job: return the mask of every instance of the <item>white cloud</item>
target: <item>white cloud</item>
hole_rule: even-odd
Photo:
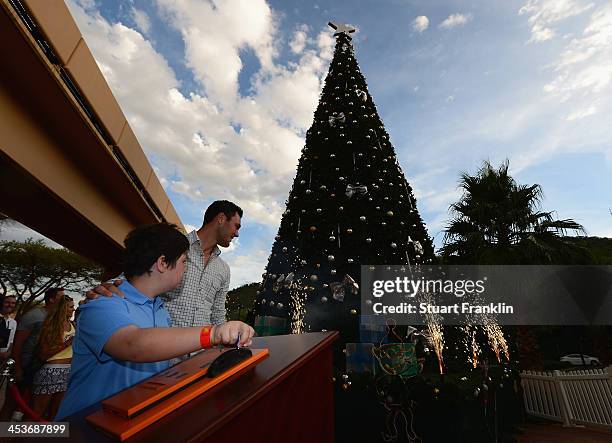
[[[96,6],[95,1],[96,0],[74,0],[76,3],[80,5],[83,9],[88,10],[94,10]]]
[[[556,61],[550,64],[548,68],[553,70],[555,77],[545,85],[543,89],[550,97],[567,106],[565,121],[572,122],[592,116],[598,113],[604,116],[612,107],[612,62],[612,5],[608,4],[593,11],[583,32],[578,34],[568,42]],[[594,137],[593,128],[589,127],[590,138]]]
[[[518,10],[519,15],[529,15],[528,21],[531,26],[531,38],[528,42],[541,42],[552,39],[556,35],[551,26],[566,19],[580,14],[594,7],[593,3],[586,4],[578,0],[530,0]]]
[[[320,32],[317,38],[317,44],[319,51],[321,59],[327,61],[331,61],[333,57],[333,53],[334,49],[335,41],[331,34],[328,32],[322,31],[324,32]]]
[[[308,26],[304,24],[297,27],[299,28],[294,32],[293,37],[289,44],[291,51],[295,54],[300,54],[304,49],[306,45],[307,39]]]
[[[446,29],[450,29],[454,28],[458,26],[463,26],[472,20],[473,17],[472,14],[466,14],[456,13],[451,15],[439,24],[439,28]]]
[[[28,239],[37,240],[43,240],[44,244],[52,248],[62,248],[62,246],[52,240],[24,225],[14,220],[6,219],[0,222],[0,241],[15,241],[22,242]]]
[[[275,19],[269,5],[263,0],[226,0],[215,4],[191,0],[177,2],[173,0],[157,0],[159,7],[170,23],[181,33],[186,49],[186,63],[203,86],[208,99],[225,107],[230,106],[237,97],[238,85],[238,75],[243,66],[240,57],[240,50],[244,48],[252,48],[265,71],[274,71],[273,60],[278,51],[274,44],[275,26]]]
[[[219,246],[222,252],[226,254],[228,254],[235,251],[240,247],[240,243],[239,238],[235,238],[230,242],[229,246],[225,247]]]
[[[230,289],[232,289],[252,282],[261,280],[261,275],[267,263],[269,252],[268,250],[258,249],[245,254],[235,250],[231,253],[223,253],[222,258],[227,261],[230,266],[231,272]]]
[[[551,29],[546,27],[543,27],[539,24],[534,24],[532,28],[532,36],[529,42],[541,42],[545,41],[550,40],[555,36],[555,32]]]
[[[426,30],[429,26],[429,21],[428,17],[424,16],[418,16],[413,20],[412,25],[412,29],[416,32],[421,33]]]
[[[151,25],[150,20],[147,14],[142,10],[132,7],[132,15],[135,22],[139,30],[146,35],[149,33]]]
[[[534,78],[551,73],[549,80],[544,83],[541,94],[531,89],[537,82],[522,91],[517,90],[513,97],[504,99],[499,113],[490,113],[474,110],[472,115],[462,115],[463,125],[444,143],[445,148],[464,143],[469,140],[486,141],[504,146],[504,154],[512,159],[513,172],[517,173],[565,153],[576,152],[603,152],[608,159],[612,158],[612,152],[607,117],[612,110],[612,23],[612,5],[608,4],[593,10],[590,16],[584,17],[586,24],[572,29],[573,38],[559,41],[562,49],[552,61],[543,66],[535,66]],[[563,8],[564,13],[551,14],[547,17],[559,18],[571,13]],[[584,10],[586,5],[573,10]]]
[[[575,97],[579,98],[592,96],[603,99],[609,96],[609,90],[612,85],[612,27],[612,5],[608,4],[594,11],[591,16],[588,24],[580,37],[573,38],[566,46],[559,58],[552,66],[557,75],[553,80],[545,85],[544,90],[565,101]]]
[[[574,112],[573,112],[566,117],[566,120],[569,121],[578,120],[592,115],[596,113],[597,111],[597,107],[595,106],[589,106],[589,107],[585,109],[581,109]]]
[[[242,207],[249,220],[274,225],[278,223],[304,141],[303,134],[310,125],[335,41],[327,29],[307,40],[298,62],[286,65],[276,62],[278,40],[272,11],[263,0],[228,0],[215,5],[188,0],[177,2],[158,0],[164,16],[180,33],[186,46],[185,62],[205,92],[184,94],[179,91],[180,82],[164,57],[139,33],[119,23],[110,23],[97,12],[86,11],[73,3],[68,4],[99,65],[143,147],[155,165],[165,187],[186,195],[203,206],[211,200],[222,198],[234,201]],[[250,47],[259,59],[262,69],[251,79],[252,91],[244,97],[238,91],[238,75],[242,67],[239,51]]]

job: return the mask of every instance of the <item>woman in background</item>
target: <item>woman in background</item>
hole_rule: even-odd
[[[46,317],[41,329],[38,346],[38,356],[45,363],[35,375],[33,380],[32,395],[32,402],[33,410],[45,418],[52,419],[56,414],[67,387],[70,371],[72,356],[72,341],[75,334],[75,329],[71,321],[74,311],[74,302],[70,297],[66,296],[59,301],[56,309]]]

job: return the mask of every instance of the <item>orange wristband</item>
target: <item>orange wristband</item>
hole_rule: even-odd
[[[202,328],[200,335],[200,343],[202,348],[204,349],[212,347],[211,341],[211,337],[212,327],[210,326],[206,326]]]

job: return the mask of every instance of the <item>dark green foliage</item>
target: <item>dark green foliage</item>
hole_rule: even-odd
[[[305,306],[304,331],[337,330],[342,334],[341,342],[357,341],[360,301],[359,294],[352,294],[348,283],[340,287],[344,294],[344,301],[334,299],[331,287],[343,284],[346,275],[360,284],[360,265],[424,263],[433,260],[433,246],[417,209],[412,190],[405,178],[354,56],[350,38],[341,33],[337,38],[335,53],[312,124],[306,135],[306,143],[299,161],[296,175],[273,247],[256,305],[257,314],[290,318],[297,310],[296,296],[302,297]],[[291,273],[293,280],[289,285],[284,278]]]
[[[445,231],[444,245],[440,252],[445,262],[461,264],[592,264],[592,258],[586,249],[568,240],[565,234],[569,231],[584,233],[583,227],[571,219],[557,220],[553,217],[553,213],[541,211],[542,190],[539,185],[519,185],[508,173],[508,160],[497,169],[486,161],[476,175],[461,174],[460,185],[464,192],[462,198],[450,207],[452,218]]]
[[[588,237],[573,237],[564,239],[570,243],[588,250],[593,260],[593,264],[600,265],[612,265],[612,238]]]
[[[227,319],[232,320],[238,320],[245,321],[249,312],[253,308],[257,291],[260,286],[260,283],[252,283],[243,285],[228,292],[226,299]]]

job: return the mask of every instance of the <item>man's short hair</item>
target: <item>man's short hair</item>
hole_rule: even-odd
[[[176,225],[167,223],[158,223],[139,227],[131,231],[127,236],[124,242],[125,248],[122,264],[125,277],[129,279],[149,272],[152,265],[157,261],[159,257],[164,256],[166,262],[170,267],[174,267],[177,261],[189,248],[189,243],[185,235],[179,231]]]
[[[233,203],[229,201],[225,200],[219,200],[214,202],[206,209],[204,217],[203,225],[207,224],[214,220],[216,216],[220,213],[224,214],[228,220],[232,218],[237,212],[241,218],[243,214],[243,211],[240,207]]]
[[[64,288],[58,287],[53,287],[55,288],[50,288],[45,291],[44,296],[44,300],[46,304],[48,302],[57,295],[57,293],[64,291]]]

